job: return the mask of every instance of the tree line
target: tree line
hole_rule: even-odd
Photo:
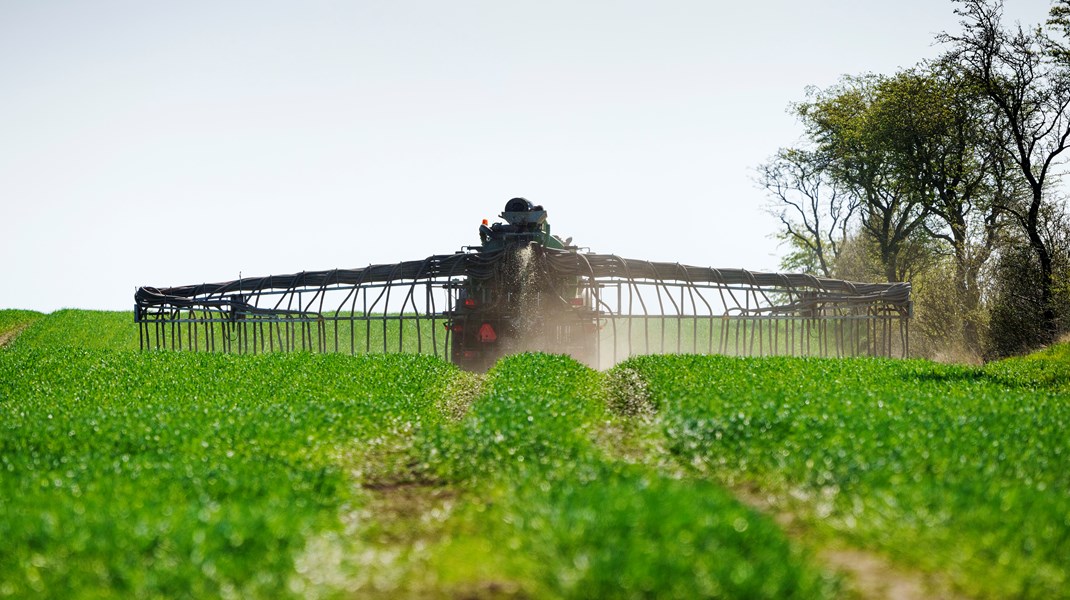
[[[994,358],[1020,353],[1057,341],[1070,330],[1070,217],[1059,187],[1063,154],[1070,141],[1070,0],[1055,0],[1045,21],[1035,26],[1005,23],[1002,0],[952,0],[962,29],[937,35],[943,54],[895,73],[846,76],[828,89],[809,88],[805,100],[790,107],[806,129],[801,144],[781,149],[758,169],[758,182],[769,194],[769,209],[780,221],[778,236],[789,248],[782,267],[841,279],[911,281],[915,292],[915,349],[929,357],[952,351],[959,357]]]

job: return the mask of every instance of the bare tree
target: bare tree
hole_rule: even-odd
[[[782,149],[767,163],[758,167],[758,183],[769,192],[771,199],[768,209],[771,214],[777,217],[783,228],[780,236],[795,249],[785,260],[785,266],[814,272],[827,277],[832,277],[835,262],[849,233],[849,227],[858,207],[857,199],[843,191],[826,173],[827,163],[819,154],[812,151],[789,148]]]

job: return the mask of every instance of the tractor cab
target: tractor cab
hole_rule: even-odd
[[[566,243],[550,232],[550,226],[547,222],[547,211],[540,205],[534,205],[524,198],[517,197],[508,201],[503,212],[499,216],[507,222],[488,225],[485,219],[479,229],[482,251],[490,252],[520,243],[535,242],[547,248],[566,249]]]

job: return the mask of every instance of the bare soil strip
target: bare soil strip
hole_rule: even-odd
[[[414,481],[395,483],[367,483],[361,486],[368,493],[369,503],[363,508],[377,525],[376,542],[385,545],[410,545],[418,541],[427,542],[433,541],[438,535],[436,524],[441,516],[449,513],[458,494],[453,488],[431,482]]]
[[[866,600],[928,600],[932,599],[957,600],[965,597],[954,592],[946,580],[937,574],[928,574],[898,565],[879,553],[831,544],[816,548],[816,559],[832,571],[848,577],[848,591]],[[805,544],[812,538],[810,529],[797,514],[777,504],[776,500],[755,486],[735,486],[730,489],[740,501],[754,509],[773,518],[789,537]]]
[[[463,502],[460,490],[440,482],[421,480],[401,481],[403,482],[369,481],[360,485],[367,495],[367,503],[360,509],[360,519],[375,524],[364,534],[372,552],[400,557],[399,569],[385,577],[373,577],[357,588],[355,597],[376,598],[396,598],[401,597],[476,600],[519,600],[529,597],[517,583],[506,580],[477,580],[447,584],[436,580],[425,564],[434,545],[444,539],[444,525],[458,503]],[[377,585],[386,582],[385,586]]]
[[[840,572],[849,574],[855,591],[861,596],[868,599],[901,600],[930,599],[934,598],[951,599],[960,598],[944,585],[934,579],[918,573],[904,570],[894,565],[879,555],[855,549],[825,549],[819,553],[818,558],[828,566]]]
[[[466,372],[462,372],[457,375],[446,390],[439,409],[452,421],[459,421],[464,418],[473,402],[481,395],[486,375]]]

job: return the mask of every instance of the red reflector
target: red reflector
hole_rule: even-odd
[[[463,325],[459,324],[453,324],[445,323],[444,326],[447,330],[458,333],[463,331]]]
[[[488,323],[485,323],[480,327],[478,336],[480,342],[487,343],[496,341],[497,336],[492,326]]]
[[[574,298],[571,300],[571,304],[575,306],[580,306],[584,305],[584,299],[582,298]]]
[[[468,308],[473,308],[477,305],[475,299],[471,298],[466,298],[464,301],[464,306]]]

